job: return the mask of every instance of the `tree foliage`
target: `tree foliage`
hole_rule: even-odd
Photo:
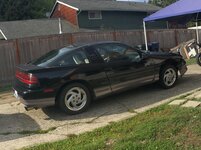
[[[50,12],[54,4],[55,0],[1,0],[0,5],[0,21],[6,21],[17,20],[30,19],[43,18],[45,17],[47,12]]]
[[[177,1],[178,0],[151,0],[148,2],[157,6],[164,7],[165,7]]]

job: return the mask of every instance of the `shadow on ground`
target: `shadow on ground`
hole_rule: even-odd
[[[176,87],[167,90],[163,89],[156,83],[133,89],[130,90],[122,93],[113,95],[93,102],[90,108],[87,112],[78,115],[70,116],[66,115],[55,107],[44,108],[43,111],[45,114],[49,116],[49,119],[53,119],[58,121],[83,119],[95,117],[105,116],[114,114],[118,114],[135,109],[139,108],[167,99],[190,91],[200,87],[201,85],[201,74],[188,74],[181,78],[177,83]]]
[[[23,133],[26,131],[33,131],[40,130],[40,126],[29,116],[23,113],[18,113],[14,114],[0,114],[0,142],[8,141],[11,140],[27,136],[27,135]],[[12,136],[9,135],[13,134],[12,135]]]

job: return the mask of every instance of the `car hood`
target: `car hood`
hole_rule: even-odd
[[[177,53],[167,52],[152,52],[148,51],[144,53],[150,57],[159,58],[182,58],[182,56],[181,55]]]

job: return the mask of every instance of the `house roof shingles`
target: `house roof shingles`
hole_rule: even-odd
[[[115,11],[129,11],[146,12],[153,12],[157,11],[161,9],[160,7],[145,3],[139,2],[123,1],[105,0],[58,0],[58,2],[61,2],[79,9],[85,11],[90,10]]]
[[[57,19],[34,19],[32,20],[13,21],[4,22],[0,22],[0,28],[6,37],[8,39],[12,39],[28,37],[39,36],[44,35],[48,35],[59,34],[60,30],[59,29],[59,20]],[[62,32],[64,33],[68,33],[79,32],[79,28],[71,24],[64,20],[61,20],[62,28]],[[0,39],[3,39],[2,35],[0,32]]]

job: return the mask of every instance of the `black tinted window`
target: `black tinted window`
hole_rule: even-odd
[[[134,49],[122,44],[118,44],[114,43],[116,44],[105,44],[97,45],[95,48],[104,60],[106,62],[112,62],[116,61],[125,60],[133,62],[137,62],[140,61],[140,54],[135,50]]]
[[[76,51],[69,54],[67,54],[62,57],[60,57],[62,58],[57,61],[59,62],[56,62],[57,66],[67,66],[78,65],[85,64],[89,64],[89,60],[85,54],[84,51],[79,50],[81,51]]]
[[[84,64],[88,64],[89,62],[89,61],[84,52],[85,51],[79,50],[70,51],[73,49],[66,48],[62,48],[64,49],[56,50],[52,51],[43,56],[35,61],[34,60],[31,64],[43,67],[47,67],[68,66]]]

